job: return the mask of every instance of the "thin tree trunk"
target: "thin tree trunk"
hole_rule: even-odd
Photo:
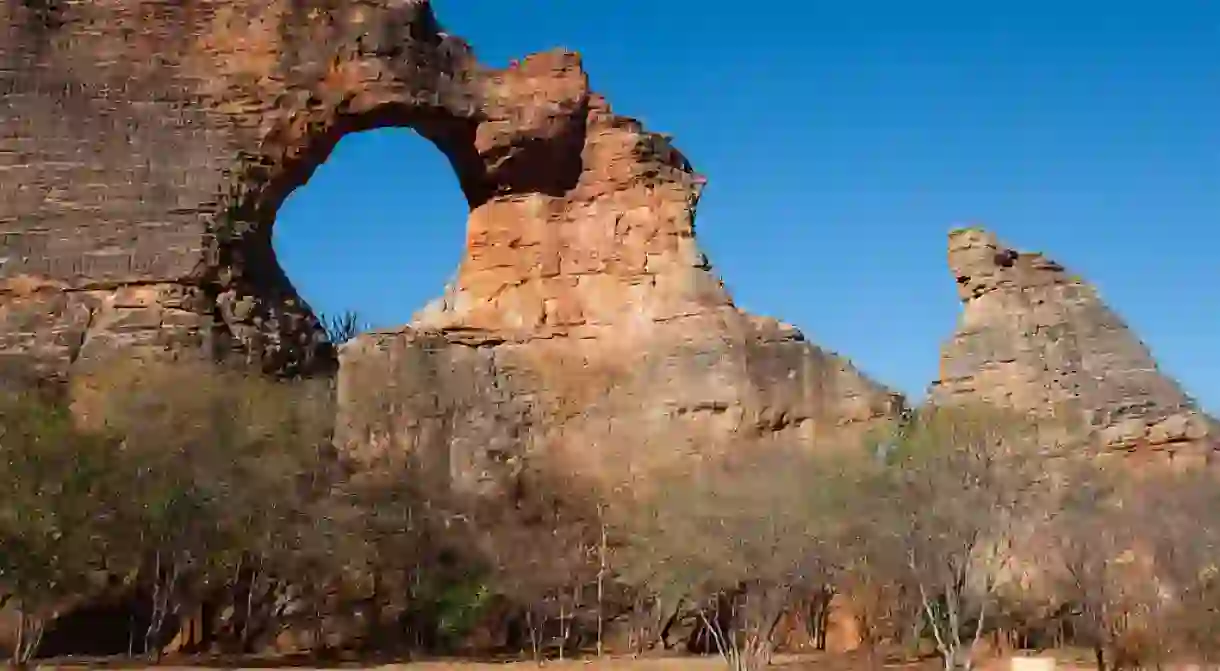
[[[12,655],[11,661],[13,666],[19,668],[24,668],[33,660],[40,646],[43,634],[45,630],[45,624],[41,618],[31,616],[23,606],[18,612],[18,625],[17,640]]]
[[[526,620],[530,638],[533,660],[541,667],[541,656],[538,626],[535,622],[532,613],[532,609],[526,609]]]
[[[807,615],[808,619],[807,627],[812,638],[815,649],[821,651],[826,650],[826,632],[829,621],[830,603],[833,598],[833,590],[824,586],[819,588],[814,595]]]
[[[718,653],[732,666],[734,656],[730,648],[728,640],[721,632],[719,624],[719,612],[716,613],[714,618],[707,617],[705,610],[699,607],[697,613],[703,625],[708,637],[712,639]]]
[[[661,640],[664,648],[669,650],[668,637],[669,633],[674,625],[679,620],[682,613],[682,608],[685,601],[685,597],[678,599],[673,611],[666,616],[666,612],[663,607],[663,602],[658,599],[657,608],[660,625],[658,629],[658,636]]]
[[[952,571],[952,580],[946,580],[944,598],[947,621],[944,634],[950,648],[956,653],[961,650],[962,646],[960,633],[961,629],[960,618],[960,582],[958,572]]]
[[[832,592],[828,592],[819,614],[818,633],[818,637],[816,643],[817,650],[824,651],[827,649],[831,610],[831,604],[834,597]]]
[[[34,620],[33,629],[30,633],[31,640],[27,644],[24,662],[29,663],[35,658],[40,648],[42,640],[46,630],[46,623],[39,618]]]
[[[600,531],[599,554],[599,566],[597,576],[597,631],[596,654],[599,659],[603,656],[604,648],[603,644],[604,622],[604,578],[607,567],[606,551],[607,547],[607,532],[604,517],[604,506],[599,504],[598,512]]]
[[[978,620],[977,620],[974,634],[969,648],[966,652],[967,656],[966,664],[968,669],[973,666],[973,656],[979,640],[984,629],[984,624],[987,611],[987,604],[988,600],[985,597],[980,604]]]
[[[174,593],[178,586],[179,574],[178,564],[174,560],[170,567],[169,578],[163,591],[163,604],[161,614],[161,620],[158,624],[157,630],[161,632],[164,628],[166,618],[171,612],[177,617],[180,613],[180,605],[179,600],[175,598]],[[159,662],[163,656],[164,650],[160,644],[156,649],[156,660]]]
[[[922,583],[918,584],[919,589],[921,604],[928,621],[929,626],[932,630],[938,650],[948,665],[951,657],[951,652],[942,635],[940,625],[931,606],[930,598]],[[952,667],[946,666],[947,670]]]
[[[20,668],[22,664],[22,652],[24,644],[26,625],[26,614],[24,605],[18,611],[18,627],[17,638],[12,655],[12,665],[16,668]]]
[[[150,619],[145,632],[143,654],[148,655],[152,650],[154,637],[159,618],[159,613],[161,606],[161,554],[159,550],[155,554],[153,572],[153,582],[152,605],[150,613]]]
[[[315,594],[314,601],[314,650],[318,651],[326,649],[326,627],[322,627],[322,594]]]
[[[241,649],[245,652],[250,652],[251,626],[253,615],[253,608],[254,594],[259,578],[259,570],[257,564],[252,569],[251,576],[248,582],[247,588],[245,608],[245,613],[242,625],[241,642]]]
[[[632,658],[639,658],[639,648],[644,637],[643,627],[641,624],[644,620],[639,611],[642,607],[641,599],[638,594],[634,595],[631,607],[631,615],[628,624],[630,627],[627,631],[627,647],[631,649]],[[600,621],[598,625],[600,629]]]
[[[565,654],[568,631],[568,625],[566,617],[566,609],[561,598],[559,619],[560,627],[559,658],[561,662],[565,660]]]
[[[229,586],[229,596],[233,610],[234,624],[234,635],[239,635],[236,624],[236,620],[240,593],[242,572],[245,566],[246,553],[242,552],[240,555],[231,580]]]
[[[129,611],[128,618],[128,625],[129,629],[128,634],[128,640],[127,655],[129,658],[134,656],[134,643],[136,636],[136,616],[135,609],[133,608]]]

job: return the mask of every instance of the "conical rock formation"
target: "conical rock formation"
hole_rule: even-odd
[[[949,237],[948,263],[956,280],[963,308],[956,333],[942,348],[940,379],[931,386],[930,401],[940,404],[988,403],[1050,417],[1086,431],[1104,450],[1165,451],[1204,457],[1216,451],[1217,426],[1174,381],[1159,369],[1150,351],[1117,314],[1104,303],[1096,289],[1044,255],[1011,249],[986,230],[972,228],[953,231]]]

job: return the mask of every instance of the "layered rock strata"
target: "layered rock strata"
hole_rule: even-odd
[[[347,133],[384,126],[410,126],[446,153],[470,205],[467,250],[454,285],[407,330],[369,335],[343,353],[344,426],[354,453],[378,452],[371,407],[402,407],[385,436],[399,448],[431,444],[451,455],[451,471],[483,472],[476,462],[529,446],[561,446],[584,464],[591,453],[615,464],[626,445],[646,456],[711,451],[758,440],[826,446],[848,443],[902,405],[901,399],[784,325],[738,311],[694,239],[695,210],[704,182],[666,138],[615,112],[592,90],[578,56],[561,50],[532,56],[499,71],[481,66],[463,41],[442,31],[427,1],[210,0],[182,3],[123,0],[97,3],[5,3],[0,9],[0,287],[0,372],[5,380],[78,375],[106,357],[189,351],[242,360],[279,374],[333,370],[334,359],[318,323],[277,264],[270,240],[276,211]],[[1073,404],[1109,446],[1171,447],[1204,444],[1215,429],[1088,287],[1042,256],[1011,251],[983,232],[955,233],[950,258],[966,304],[961,331],[946,349],[934,400],[989,400],[1029,410]]]
[[[1205,415],[1179,385],[1159,368],[1148,348],[1103,301],[1095,288],[1043,254],[1014,250],[983,229],[973,228],[954,231],[949,238],[949,264],[964,308],[955,334],[942,349],[940,379],[931,386],[930,400],[943,404],[984,402],[1045,416],[1051,424],[1090,435],[1101,450],[1169,453],[1184,457],[1210,459],[1220,447],[1216,421]]]
[[[393,446],[450,454],[454,475],[483,472],[479,464],[549,445],[586,464],[593,453],[611,463],[625,446],[649,455],[731,449],[752,441],[843,443],[902,403],[896,396],[788,327],[738,312],[694,240],[694,212],[704,182],[666,138],[617,113],[592,90],[577,55],[561,51],[537,54],[498,71],[480,66],[465,43],[443,31],[425,0],[196,0],[190,3],[119,0],[91,3],[5,3],[0,8],[0,263],[0,360],[38,376],[80,377],[107,358],[190,352],[242,360],[279,374],[326,371],[334,362],[317,321],[280,269],[271,246],[271,228],[281,202],[302,184],[346,133],[386,126],[411,126],[447,156],[470,204],[466,253],[453,286],[408,329],[364,337],[343,353],[343,424],[353,453],[373,454],[379,442],[368,415],[392,398]]]

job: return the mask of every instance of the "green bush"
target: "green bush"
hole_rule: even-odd
[[[47,618],[66,600],[95,588],[101,572],[123,565],[124,548],[116,541],[125,491],[116,479],[120,457],[119,442],[112,434],[78,431],[67,408],[32,393],[11,393],[0,396],[0,489],[6,493],[0,511],[0,599],[12,605],[21,614],[18,640],[12,655],[14,663],[25,663],[36,653]]]

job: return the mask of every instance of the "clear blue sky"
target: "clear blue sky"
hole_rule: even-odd
[[[1220,0],[833,0],[719,1],[435,0],[439,17],[449,30],[470,39],[482,61],[491,64],[560,45],[582,52],[594,88],[607,95],[617,111],[642,119],[652,129],[669,133],[710,182],[699,211],[698,238],[742,307],[798,324],[816,342],[844,354],[881,381],[918,396],[936,373],[939,343],[952,332],[959,307],[945,261],[945,233],[960,222],[984,223],[1016,246],[1043,250],[1094,282],[1173,374],[1212,411],[1220,410]],[[379,325],[399,324],[440,291],[461,257],[466,209],[456,181],[440,152],[408,130],[384,130],[347,137],[309,183],[294,193],[280,214],[275,240],[282,264],[307,299],[323,312],[355,308]]]

